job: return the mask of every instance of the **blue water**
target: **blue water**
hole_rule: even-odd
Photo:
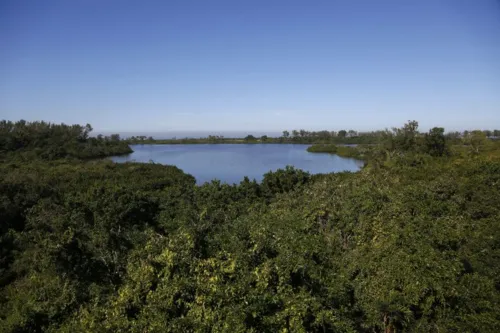
[[[293,144],[210,144],[166,145],[130,145],[134,152],[125,156],[111,157],[114,162],[152,162],[168,165],[174,165],[195,177],[199,185],[215,179],[228,183],[239,183],[245,176],[260,181],[265,173],[279,169],[290,165],[309,172],[313,174],[346,171],[358,171],[364,163],[354,159],[340,157],[336,155],[306,152],[308,145]]]

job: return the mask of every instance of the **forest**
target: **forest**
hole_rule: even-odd
[[[348,148],[335,146],[335,140],[316,141],[311,151],[361,155],[367,162],[362,171],[315,175],[290,167],[265,174],[261,183],[245,178],[232,186],[215,180],[196,187],[194,178],[174,166],[132,163],[116,164],[101,157],[130,152],[127,142],[118,136],[91,137],[92,126],[2,121],[0,127],[0,332],[339,332],[391,333],[402,332],[500,332],[500,143],[481,130],[449,135],[440,126],[421,133],[415,120],[399,128],[379,132],[376,144]]]
[[[59,159],[89,159],[117,155],[128,154],[132,152],[127,143],[120,139],[119,134],[114,134],[108,137],[100,135],[93,137],[89,136],[93,129],[90,123],[84,126],[76,125],[54,124],[42,121],[38,122],[27,122],[23,120],[16,122],[2,120],[0,123],[0,157],[15,158],[52,160]]]

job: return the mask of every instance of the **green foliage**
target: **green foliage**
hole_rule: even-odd
[[[337,145],[329,144],[318,144],[308,147],[307,150],[308,152],[319,153],[325,153],[336,154],[338,150],[338,146]]]
[[[345,150],[370,157],[366,167],[357,173],[343,173],[313,176],[292,167],[267,173],[261,183],[245,178],[237,186],[214,181],[197,187],[193,177],[172,166],[133,163],[115,164],[108,161],[46,160],[13,158],[0,165],[0,332],[386,332],[500,332],[500,146],[472,132],[458,148],[448,149],[448,139],[439,127],[420,135],[414,123],[388,134],[387,141],[378,147],[322,146],[310,149],[345,154]]]
[[[443,156],[448,154],[448,149],[446,141],[446,138],[444,134],[444,128],[433,127],[425,136],[425,146],[426,150],[430,155],[435,156]]]
[[[359,145],[354,147],[346,146],[339,146],[331,144],[317,144],[309,147],[307,149],[308,152],[317,153],[326,153],[335,154],[342,157],[360,159],[358,160],[368,161],[373,152],[374,148],[373,146],[365,145]]]
[[[257,141],[257,138],[252,135],[247,135],[244,139],[245,142],[253,142]]]
[[[360,132],[353,130],[341,130],[337,132],[324,130],[318,131],[309,131],[302,129],[289,131],[285,129],[280,137],[269,137],[265,135],[259,139],[251,135],[244,138],[229,138],[219,135],[210,135],[204,138],[187,138],[155,139],[151,137],[141,136],[133,136],[123,140],[130,144],[247,144],[255,144],[259,143],[276,144],[303,144],[326,145],[369,145],[384,144],[386,150],[411,151],[414,149],[420,152],[435,154],[436,152],[430,152],[425,149],[432,149],[425,146],[425,137],[428,135],[436,135],[440,136],[440,132],[431,133],[434,129],[425,134],[418,133],[418,122],[414,121],[410,121],[402,128],[394,128],[390,131],[380,131]],[[462,138],[469,136],[469,131],[461,132],[454,131],[443,134],[446,142],[444,154],[449,153],[448,149],[450,145],[454,145],[463,144]],[[481,132],[488,138],[493,140],[500,138],[500,133],[498,136],[498,130],[486,130]]]
[[[468,146],[470,154],[475,155],[488,150],[492,146],[492,142],[488,139],[486,135],[483,131],[476,130],[466,134],[463,139],[465,145]]]
[[[401,128],[393,128],[392,131],[385,131],[383,139],[383,148],[389,151],[408,152],[416,152],[419,146],[419,142],[418,121],[409,121]]]
[[[87,159],[104,157],[114,155],[127,154],[132,152],[127,143],[120,141],[119,134],[114,134],[109,137],[89,137],[92,130],[91,125],[82,126],[78,125],[53,124],[44,122],[27,122],[23,120],[14,123],[10,121],[2,120],[0,123],[0,159],[13,158],[21,158],[28,160],[35,158],[39,158],[47,160],[53,160],[63,158],[68,158]]]
[[[307,183],[310,178],[310,174],[299,169],[295,169],[295,168],[291,166],[287,166],[285,169],[281,169],[274,172],[271,171],[265,174],[263,178],[261,187],[263,192],[269,197],[275,196],[278,193],[283,193],[291,191]]]

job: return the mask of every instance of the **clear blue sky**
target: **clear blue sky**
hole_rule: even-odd
[[[500,128],[500,2],[495,0],[280,0],[177,0],[152,1],[100,0],[0,0],[0,118],[36,120],[71,123],[91,123],[98,131],[234,130],[331,129],[376,129],[400,125],[409,119],[417,119],[424,129],[438,124],[450,129],[483,128]]]

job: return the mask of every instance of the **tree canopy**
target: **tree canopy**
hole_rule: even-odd
[[[55,124],[42,121],[38,122],[27,122],[23,120],[16,122],[2,120],[0,123],[0,157],[13,153],[15,153],[15,157],[24,156],[28,159],[39,158],[47,160],[54,160],[64,158],[86,159],[131,153],[132,151],[126,142],[121,142],[119,134],[114,134],[108,137],[99,136],[95,137],[89,137],[93,129],[90,123],[84,126],[76,125]]]
[[[401,128],[386,132],[382,144],[363,148],[370,157],[361,172],[312,175],[292,167],[267,173],[261,183],[245,178],[234,186],[215,181],[196,187],[194,178],[173,166],[134,163],[116,164],[109,161],[47,157],[42,153],[24,155],[27,151],[39,149],[45,153],[57,141],[16,124],[15,134],[2,130],[2,147],[11,147],[0,166],[0,332],[385,332],[500,332],[500,144],[472,132],[453,145],[440,127],[421,134],[415,121]],[[68,134],[69,127],[53,128],[86,146],[91,139],[85,126]]]

